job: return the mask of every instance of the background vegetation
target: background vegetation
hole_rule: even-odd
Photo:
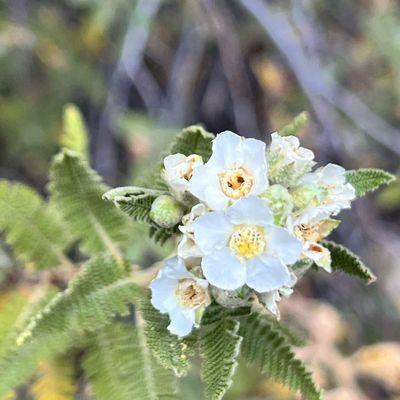
[[[315,152],[318,162],[337,162],[347,168],[376,167],[398,172],[400,156],[400,7],[395,0],[366,0],[358,2],[321,0],[281,1],[243,0],[230,1],[126,0],[6,0],[0,4],[0,177],[27,183],[47,197],[48,164],[59,148],[65,128],[63,117],[66,104],[73,103],[79,107],[90,136],[89,150],[91,164],[110,186],[130,184],[155,162],[173,135],[184,126],[201,121],[211,133],[229,129],[246,136],[265,139],[269,133],[282,127],[303,110],[310,111],[311,123],[298,134],[304,144]],[[335,238],[359,254],[378,276],[378,281],[368,287],[339,274],[331,277],[309,273],[297,288],[295,296],[283,304],[283,319],[293,321],[309,338],[309,345],[299,353],[314,369],[317,379],[328,391],[327,399],[396,399],[400,394],[400,308],[399,291],[400,225],[400,184],[395,184],[377,194],[358,201],[342,217],[343,222]],[[31,288],[38,280],[49,279],[61,289],[68,277],[29,274],[5,244],[0,242],[0,310],[15,310],[36,295]],[[238,382],[230,392],[229,399],[292,399],[290,393],[243,368],[237,372]],[[56,399],[53,393],[42,393],[39,388],[52,386],[42,380],[68,383],[65,377],[80,381],[81,370],[68,371],[44,364],[31,386],[20,387],[18,399]],[[143,233],[139,226],[132,231],[130,253],[136,263],[148,266],[168,253],[168,247],[161,248],[148,240],[142,246]],[[183,383],[183,398],[198,399],[198,382],[191,375]],[[83,381],[80,392],[65,398],[88,398]]]

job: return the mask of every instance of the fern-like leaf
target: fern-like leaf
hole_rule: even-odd
[[[63,147],[67,148],[76,152],[85,158],[88,158],[88,133],[81,113],[79,109],[73,104],[68,104],[64,107],[63,120],[63,130],[62,134],[60,138],[60,143]]]
[[[325,240],[321,242],[330,251],[332,260],[331,267],[333,271],[341,271],[347,274],[352,276],[357,277],[367,284],[374,282],[376,279],[376,277],[370,269],[362,262],[358,256],[353,253],[348,249],[342,245],[329,241]]]
[[[279,130],[279,134],[282,136],[295,135],[299,132],[299,130],[305,127],[308,123],[309,117],[308,112],[304,111],[296,116],[291,122]]]
[[[370,168],[372,169],[365,169],[351,170],[346,172],[346,178],[347,182],[351,184],[355,188],[357,197],[363,196],[368,192],[374,191],[384,184],[389,184],[395,180],[395,176],[383,170]]]
[[[120,322],[103,328],[97,331],[90,336],[88,348],[85,355],[83,366],[98,400],[151,400],[174,399],[176,394],[176,384],[172,374],[158,366],[147,349],[143,333],[140,326],[137,327]]]
[[[115,255],[119,255],[118,244],[124,244],[128,241],[129,229],[129,223],[126,217],[111,205],[102,200],[102,194],[108,190],[107,186],[103,184],[100,178],[77,153],[65,150],[56,156],[51,169],[51,178],[50,189],[52,196],[51,200],[64,218],[65,223],[69,226],[70,230],[82,239],[82,249],[90,254],[108,251]]]
[[[322,400],[321,393],[312,379],[310,372],[307,371],[303,363],[296,358],[291,348],[290,341],[270,319],[256,313],[250,316],[241,322],[239,333],[243,338],[242,349],[242,354],[249,363],[256,366],[262,373],[266,373],[273,379],[287,386],[295,391],[300,391],[306,400]]]
[[[232,378],[237,365],[236,359],[239,354],[242,338],[238,334],[240,322],[231,317],[229,311],[215,304],[211,304],[206,310],[202,318],[201,324],[200,351],[203,357],[202,370],[202,376],[205,387],[205,398],[208,400],[221,400],[225,393],[232,383]]]
[[[65,358],[59,358],[46,362],[40,362],[38,370],[39,376],[32,387],[32,392],[36,400],[74,400],[75,396],[75,386],[73,376],[74,373],[72,364]]]
[[[144,320],[146,341],[149,348],[162,366],[172,370],[178,376],[182,376],[186,374],[189,367],[189,363],[188,358],[194,354],[194,349],[196,345],[196,334],[185,338],[181,338],[170,333],[167,329],[170,321],[168,316],[164,314],[160,314],[151,304],[147,295],[140,303],[140,310]]]
[[[56,296],[45,307],[32,317],[29,323],[19,336],[17,342],[21,344],[28,340],[34,340],[39,337],[54,334],[69,334],[74,331],[91,331],[107,324],[114,316],[127,314],[129,310],[128,305],[141,297],[141,290],[126,276],[127,272],[125,268],[113,258],[104,256],[99,256],[90,260],[82,269],[72,281],[67,289]]]
[[[166,193],[162,191],[132,186],[130,187],[121,187],[110,190],[103,195],[103,199],[109,201],[113,202],[115,206],[133,218],[135,221],[144,222],[151,224],[150,211],[153,201],[159,196]]]
[[[5,232],[5,239],[13,248],[16,255],[26,262],[30,262],[34,264],[36,268],[40,269],[52,267],[68,262],[64,254],[64,250],[71,242],[71,238],[66,232],[58,216],[35,191],[24,185],[5,181],[0,181],[0,230]]]

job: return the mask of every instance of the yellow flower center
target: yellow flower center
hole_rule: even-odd
[[[219,174],[219,180],[221,188],[224,194],[228,197],[234,199],[238,199],[246,195],[251,191],[254,181],[253,176],[249,174],[242,168],[239,168]]]
[[[189,308],[197,308],[203,305],[208,305],[210,302],[210,298],[207,289],[198,284],[194,279],[186,278],[180,280],[176,289],[175,293],[182,307]]]
[[[264,251],[266,246],[264,230],[260,227],[251,225],[243,225],[236,228],[236,229],[231,236],[229,241],[229,245],[230,249],[234,251],[239,258],[250,259],[260,254]]]

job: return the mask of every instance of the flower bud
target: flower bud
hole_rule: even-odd
[[[327,198],[328,192],[326,188],[311,184],[309,185],[301,185],[294,188],[291,192],[293,202],[295,209],[303,209],[307,207],[315,207],[322,204],[325,199]]]
[[[287,189],[280,185],[272,185],[260,196],[268,205],[274,213],[274,220],[275,224],[280,225],[284,225],[286,221],[286,217],[290,214],[293,208],[293,203],[291,195]]]
[[[211,293],[213,297],[217,303],[224,307],[230,308],[234,308],[248,305],[251,294],[251,292],[249,288],[245,286],[239,289],[232,291],[225,290],[217,288],[218,287],[211,286]]]
[[[150,217],[155,223],[161,227],[166,228],[170,228],[174,226],[180,222],[184,214],[183,208],[179,202],[172,197],[168,195],[161,195],[155,199],[151,206]]]

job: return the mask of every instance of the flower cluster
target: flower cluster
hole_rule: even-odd
[[[162,176],[169,188],[170,197],[155,200],[163,204],[170,204],[170,211],[162,210],[170,223],[179,223],[181,238],[177,248],[177,255],[166,262],[151,286],[153,306],[163,313],[168,313],[170,317],[169,331],[180,336],[188,335],[201,316],[201,312],[213,299],[225,307],[235,307],[245,304],[251,299],[257,299],[273,314],[278,315],[277,303],[281,297],[290,295],[292,288],[304,269],[301,265],[314,263],[329,272],[331,265],[330,251],[320,243],[340,222],[334,218],[343,208],[348,208],[355,197],[355,189],[346,181],[344,168],[332,163],[313,171],[315,164],[313,152],[300,146],[299,140],[293,136],[282,137],[277,133],[271,134],[271,146],[267,149],[265,143],[254,139],[246,139],[228,131],[220,134],[213,140],[211,157],[205,162],[197,155],[174,154],[165,158]],[[190,211],[184,217],[179,211],[179,204]],[[155,219],[160,214],[159,209],[151,209]]]

